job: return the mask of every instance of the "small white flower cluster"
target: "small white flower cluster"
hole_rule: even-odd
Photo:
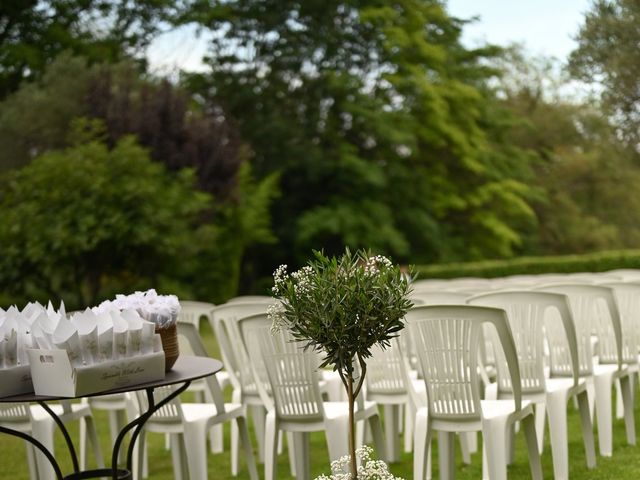
[[[313,270],[310,266],[306,266],[301,269],[297,271],[292,273],[291,278],[295,281],[294,288],[296,295],[301,296],[307,296],[310,294],[312,287],[312,283],[310,278],[313,274]]]
[[[278,267],[273,273],[274,285],[271,292],[275,295],[283,295],[287,281],[292,280],[294,285],[294,290],[296,295],[305,296],[309,295],[312,287],[312,283],[310,279],[314,272],[311,266],[306,266],[290,274],[287,273],[287,265],[283,264]]]
[[[392,263],[387,257],[380,255],[376,255],[367,259],[367,261],[364,265],[364,269],[365,273],[369,276],[373,276],[378,274],[381,269],[387,269],[392,267]]]
[[[272,288],[272,292],[275,296],[279,294],[287,279],[288,279],[287,266],[286,264],[282,264],[274,271],[273,275],[274,281],[274,285]]]
[[[279,302],[271,304],[267,307],[267,315],[269,319],[272,323],[271,329],[272,333],[278,332],[282,324],[284,309],[283,305]]]
[[[387,465],[384,461],[370,459],[374,449],[366,445],[363,445],[355,451],[360,464],[357,469],[358,480],[403,480],[399,477],[395,477],[389,470]],[[316,478],[316,480],[352,480],[351,474],[349,470],[350,464],[350,456],[346,455],[337,460],[332,462],[331,467],[332,473],[330,476],[322,475]]]

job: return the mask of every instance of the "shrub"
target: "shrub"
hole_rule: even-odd
[[[564,273],[583,272],[599,272],[624,268],[640,268],[640,250],[615,250],[579,255],[524,257],[508,260],[492,260],[473,262],[423,266],[416,267],[418,279],[433,278],[449,278],[470,277],[493,278],[523,274]]]

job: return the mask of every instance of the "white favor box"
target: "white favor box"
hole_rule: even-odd
[[[6,397],[34,392],[33,387],[31,373],[29,364],[18,366],[0,369],[0,397]]]
[[[165,356],[163,351],[97,363],[92,365],[77,367],[72,366],[66,350],[52,350],[28,349],[34,391],[36,395],[66,397],[78,397],[133,385],[155,381],[163,379],[165,375]]]

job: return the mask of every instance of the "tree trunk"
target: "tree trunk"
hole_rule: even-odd
[[[354,413],[355,401],[353,389],[353,376],[349,374],[347,388],[347,392],[349,407],[349,447],[350,461],[351,477],[353,480],[357,480],[357,464],[355,452],[355,422],[354,424],[355,417]]]

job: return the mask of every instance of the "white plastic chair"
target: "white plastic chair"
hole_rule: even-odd
[[[586,378],[591,405],[595,396],[595,409],[597,413],[598,438],[600,454],[604,456],[612,456],[612,399],[611,390],[615,379],[620,381],[624,406],[627,440],[629,444],[635,445],[636,440],[631,381],[632,373],[625,363],[620,316],[612,289],[601,286],[578,284],[560,284],[539,287],[539,290],[560,293],[567,295],[574,320],[578,345],[579,375]],[[598,356],[594,358],[592,346],[592,332],[595,332],[598,343]],[[637,356],[627,360],[637,362]]]
[[[265,313],[241,319],[239,323],[241,335],[250,358],[259,391],[267,408],[265,435],[265,479],[270,480],[276,479],[276,463],[277,435],[279,431],[291,432],[294,443],[295,465],[296,479],[305,480],[309,478],[309,431],[325,431],[330,459],[335,461],[348,453],[348,402],[331,402],[323,400],[320,388],[320,376],[317,353],[303,350],[301,342],[296,342],[287,331],[270,333],[271,322]],[[376,402],[359,400],[355,415],[355,421],[367,420],[371,428],[378,454],[381,459],[386,459],[382,429]]]
[[[192,302],[200,304],[204,306],[197,306],[191,310],[192,314],[185,317],[179,316],[177,321],[178,331],[183,333],[178,335],[179,350],[183,354],[191,354],[199,356],[208,356],[206,351],[201,341],[199,333],[199,328],[193,319],[203,316],[211,323],[211,310],[208,306],[213,307],[213,304],[206,304],[202,302]],[[213,402],[205,380],[201,379],[193,382],[189,385],[188,391],[193,393],[195,398],[195,403]],[[222,425],[215,425],[210,434],[211,453],[219,453],[223,452],[223,436]],[[216,378],[222,390],[231,384],[229,374],[227,370],[222,370],[216,373]],[[189,335],[186,335],[184,325],[192,325],[194,329],[188,329]],[[169,448],[169,438],[167,435],[166,447]]]
[[[146,432],[170,433],[174,475],[177,480],[204,480],[208,479],[206,440],[207,433],[214,425],[233,420],[238,428],[246,456],[248,470],[252,480],[258,480],[258,475],[246,422],[244,407],[239,404],[224,403],[221,389],[214,375],[207,378],[207,383],[213,394],[214,403],[182,403],[179,397],[172,400],[155,412],[145,424],[135,445],[136,451],[134,466],[134,478],[139,479],[143,478],[142,468],[144,460]],[[176,386],[155,388],[154,397],[156,404],[172,393]],[[136,391],[137,403],[129,408],[139,411],[147,408],[147,399],[144,391]],[[232,443],[232,457],[238,455]],[[232,473],[236,477],[238,472]]]
[[[415,305],[433,306],[438,305],[465,305],[467,299],[472,295],[464,292],[432,289],[412,292],[409,298],[416,300]],[[481,380],[485,386],[489,385],[491,378],[495,377],[495,360],[493,352],[493,347],[490,343],[489,338],[484,335],[480,350],[481,363],[480,368]],[[478,451],[477,433],[469,432],[461,435],[460,442],[463,460],[467,464],[471,464],[471,454]],[[403,341],[403,350],[406,354],[413,368],[417,368],[417,358],[411,336],[406,334],[406,330],[400,334]],[[409,410],[405,430],[405,449],[411,451],[413,440],[414,411]],[[453,285],[456,280],[449,280],[449,286]],[[476,279],[466,279],[474,283]]]
[[[199,329],[201,317],[204,317],[210,319],[212,310],[215,306],[214,304],[206,302],[181,300],[180,303],[181,309],[177,320],[186,323],[191,323]]]
[[[269,304],[265,302],[247,303],[236,302],[219,305],[212,312],[211,324],[220,348],[220,352],[233,389],[232,403],[241,403],[246,409],[252,419],[258,446],[258,458],[260,462],[264,462],[264,428],[266,409],[258,392],[249,363],[249,359],[243,347],[237,323],[239,319],[259,313],[266,313]],[[238,442],[237,430],[232,426],[231,440],[233,444]]]
[[[500,308],[506,311],[516,347],[521,376],[522,398],[536,404],[536,424],[538,436],[538,449],[542,452],[544,433],[545,409],[549,414],[549,424],[555,479],[569,479],[567,417],[567,404],[570,398],[577,397],[580,411],[586,455],[587,467],[594,468],[596,462],[593,429],[590,415],[586,382],[578,376],[578,355],[574,324],[566,296],[546,292],[510,291],[484,294],[468,299],[469,304]],[[510,398],[512,394],[506,359],[498,348],[498,376],[492,398]],[[551,352],[550,377],[546,377],[543,354],[545,326]],[[555,321],[548,314],[550,309],[560,315],[560,321]]]
[[[31,435],[54,455],[54,433],[57,427],[55,422],[51,416],[42,406],[19,403],[0,403],[0,425]],[[60,404],[47,404],[60,419],[64,423],[76,420],[86,424],[86,429],[81,431],[80,446],[80,470],[86,469],[88,459],[87,440],[91,443],[98,468],[104,468],[104,460],[100,448],[93,418],[89,405],[65,401]],[[32,480],[47,480],[55,478],[54,470],[49,461],[40,451],[31,444],[27,442],[27,452],[29,469]]]
[[[416,415],[415,438],[415,451],[428,451],[433,430],[439,431],[441,478],[453,478],[454,459],[453,454],[453,434],[457,432],[482,431],[484,440],[483,455],[483,478],[502,480],[507,478],[507,431],[517,421],[522,422],[527,444],[532,475],[534,479],[542,479],[542,472],[536,437],[533,406],[530,401],[522,401],[519,366],[514,343],[505,312],[495,308],[468,306],[422,306],[411,309],[406,316],[407,324],[416,343],[419,358],[427,389],[428,409],[420,409]],[[486,322],[495,327],[506,358],[512,385],[513,400],[481,400],[478,377],[478,354],[482,326]],[[414,455],[414,480],[424,480],[427,467],[427,455]]]
[[[108,417],[111,443],[112,447],[115,443],[118,435],[122,429],[126,424],[126,403],[125,394],[114,394],[110,395],[96,396],[82,398],[81,403],[87,403],[91,408],[91,410],[102,410],[107,412]],[[86,434],[86,422],[80,422],[80,435],[83,439]],[[121,450],[120,455],[124,453]]]
[[[405,432],[408,428],[412,436],[413,413],[417,407],[412,400],[410,389],[414,387],[407,382],[424,383],[416,380],[407,379],[405,372],[405,361],[397,339],[393,339],[390,346],[384,349],[378,346],[372,347],[372,356],[367,359],[367,370],[365,390],[366,398],[383,406],[384,410],[384,426],[387,454],[390,462],[398,461],[400,456],[399,437],[399,428],[402,410],[406,411]],[[405,442],[405,451],[411,452],[411,442]]]
[[[262,303],[271,304],[275,301],[273,297],[266,295],[240,295],[227,300],[226,304],[233,303]]]
[[[636,377],[640,376],[640,365],[638,362],[638,355],[640,352],[640,284],[636,283],[630,283],[617,282],[613,283],[605,283],[601,285],[613,290],[620,317],[622,334],[622,347],[624,360],[628,365],[629,370],[634,374],[631,378],[631,384],[632,404],[635,404],[635,389],[634,385]],[[617,391],[616,401],[617,412],[617,418],[624,418],[624,406],[622,400],[622,393],[619,381],[616,383]]]

